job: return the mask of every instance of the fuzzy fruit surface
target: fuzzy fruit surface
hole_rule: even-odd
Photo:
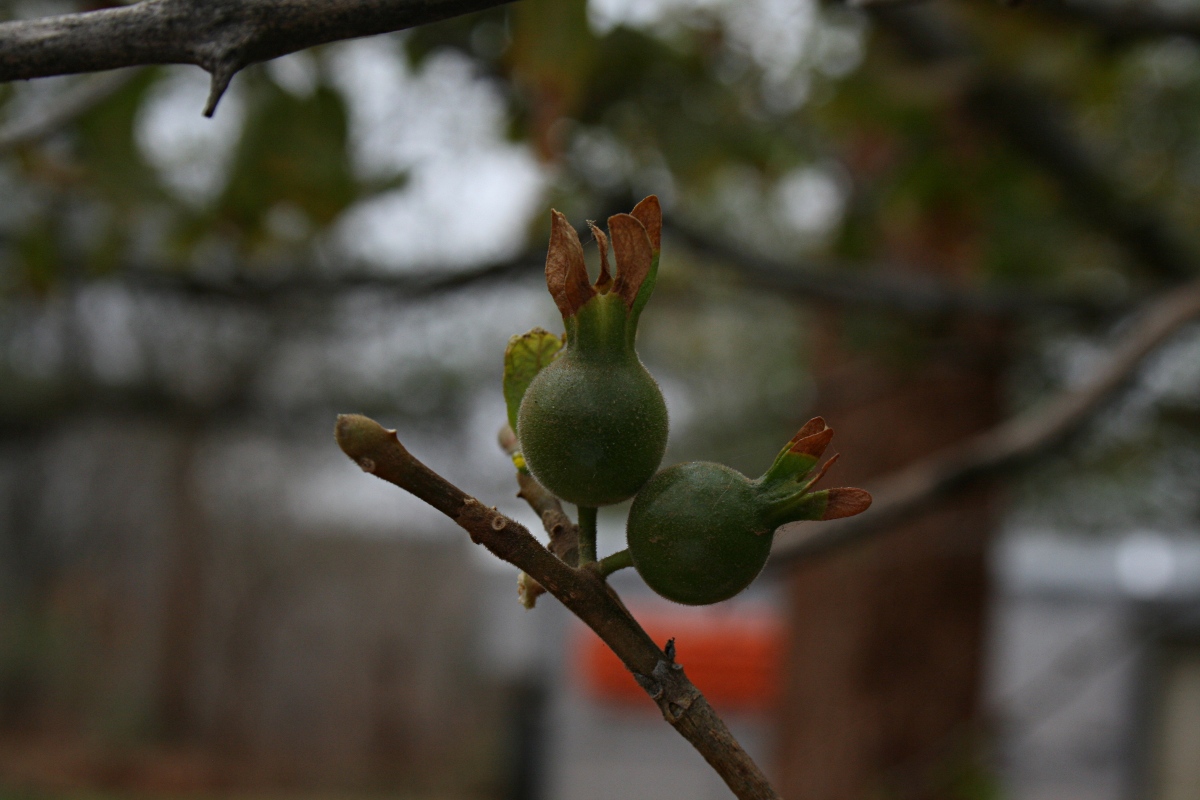
[[[667,411],[660,389],[631,348],[616,348],[606,353],[591,353],[568,346],[564,354],[538,374],[525,393],[518,415],[518,435],[525,460],[534,477],[556,496],[577,505],[593,507],[618,503],[634,495],[658,468],[665,450],[668,430]]]
[[[729,599],[747,587],[761,571],[770,553],[774,526],[768,522],[757,482],[724,465],[706,462],[691,462],[670,467],[651,478],[637,495],[630,510],[627,525],[628,545],[636,570],[652,589],[669,600],[688,605],[705,605]]]

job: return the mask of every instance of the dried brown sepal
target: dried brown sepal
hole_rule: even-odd
[[[811,456],[818,459],[822,456],[834,435],[833,428],[826,427],[821,431],[795,439],[790,448],[790,452]]]
[[[809,420],[794,436],[789,443],[789,447],[802,439],[824,430],[828,427],[824,419],[818,416]]]
[[[654,256],[650,238],[644,225],[636,218],[629,214],[618,214],[609,218],[608,225],[617,267],[617,276],[613,286],[613,291],[622,297],[628,307],[632,308],[643,283],[647,277],[653,264]]]
[[[546,278],[549,291],[564,318],[573,316],[595,294],[588,277],[582,246],[574,228],[560,212],[552,210],[552,227],[546,262]]]
[[[652,252],[656,255],[661,251],[662,212],[658,197],[650,194],[635,206],[631,213],[645,228],[651,244]]]
[[[821,468],[814,477],[813,477],[803,486],[803,491],[808,491],[820,481],[838,459],[841,453],[835,453]]]
[[[610,290],[613,280],[610,270],[608,256],[609,247],[608,238],[600,228],[591,221],[587,222],[597,243],[600,257],[600,275],[593,287],[600,293],[605,294]]]
[[[821,520],[832,520],[856,515],[865,511],[870,507],[873,498],[867,491],[857,488],[842,487],[828,490],[827,503]]]

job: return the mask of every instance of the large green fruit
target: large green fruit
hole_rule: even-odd
[[[609,235],[592,228],[601,253],[601,273],[594,285],[589,282],[578,236],[562,215],[554,212],[547,267],[547,284],[563,316],[566,332],[565,347],[526,384],[516,377],[505,386],[511,403],[521,392],[515,426],[523,462],[535,478],[558,497],[586,508],[612,504],[631,498],[658,468],[668,439],[667,409],[659,387],[640,361],[634,347],[638,319],[652,289],[656,275],[661,217],[655,197],[640,202],[632,214],[618,214],[609,219]],[[545,333],[536,331],[512,340],[505,374],[526,375],[515,363],[517,346],[528,350],[535,342],[545,342]],[[607,251],[610,236],[617,267],[615,278],[609,273]]]
[[[824,471],[808,478],[834,433],[819,417],[809,422],[781,452],[770,470],[755,481],[728,467],[710,462],[691,462],[670,467],[651,478],[634,499],[627,522],[628,547],[636,570],[652,589],[668,599],[687,605],[705,605],[728,599],[745,589],[763,569],[769,556],[775,528],[790,521],[831,519],[858,514],[870,505],[870,495],[852,487],[809,492]]]
[[[687,605],[702,605],[728,599],[746,588],[763,568],[770,552],[773,532],[762,519],[753,482],[730,467],[708,462],[691,462],[670,467],[654,476],[635,498],[627,522],[628,545],[637,571],[652,589],[667,598]]]
[[[518,416],[518,436],[527,466],[540,483],[560,498],[579,505],[594,507],[620,502],[633,496],[658,468],[664,452],[668,433],[667,409],[657,384],[635,355],[599,364],[571,350],[568,344],[567,352],[539,373],[526,391]]]

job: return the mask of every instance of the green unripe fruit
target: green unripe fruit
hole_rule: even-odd
[[[589,283],[579,237],[561,214],[554,212],[546,269],[548,286],[562,314],[566,328],[565,347],[524,385],[514,377],[505,392],[514,397],[521,393],[515,426],[523,463],[538,481],[559,498],[588,508],[617,503],[632,497],[657,469],[665,449],[668,432],[667,410],[659,387],[638,358],[634,346],[638,319],[653,287],[656,275],[661,217],[656,198],[651,197],[639,203],[632,214],[619,214],[609,219],[609,237],[593,226],[601,257],[601,273],[595,284]],[[510,349],[544,340],[545,332],[513,338]],[[609,274],[607,252],[610,235],[617,264],[616,278]]]
[[[686,605],[704,605],[731,598],[748,586],[763,568],[771,550],[771,530],[761,515],[753,482],[730,467],[708,462],[692,462],[671,467],[655,475],[635,498],[627,522],[628,545],[637,571],[649,586],[664,597]]]
[[[593,507],[620,502],[634,495],[659,467],[668,436],[667,408],[657,384],[634,354],[601,362],[568,348],[566,352],[538,374],[528,388],[520,406],[517,431],[525,461],[533,475],[556,496],[578,505]]]
[[[755,481],[726,466],[708,462],[691,462],[673,466],[658,473],[638,493],[630,510],[627,525],[628,545],[635,569],[652,589],[666,598],[686,605],[705,605],[728,599],[745,589],[763,569],[770,553],[775,528],[791,521],[832,519],[859,513],[870,505],[870,495],[861,489],[843,488],[812,492],[808,491],[825,471],[804,482],[823,453],[833,433],[819,417],[806,425],[778,456],[770,471]]]

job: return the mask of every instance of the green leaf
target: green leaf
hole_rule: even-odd
[[[563,339],[539,327],[528,332],[511,338],[505,352],[503,383],[503,392],[507,406],[508,421],[513,430],[517,431],[517,413],[526,390],[536,375],[556,358],[563,345]]]

